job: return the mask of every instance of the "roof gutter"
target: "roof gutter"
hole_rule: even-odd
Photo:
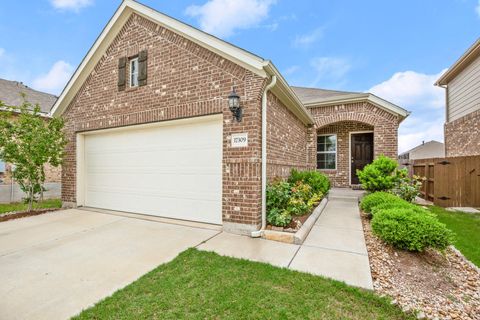
[[[437,86],[447,85],[451,80],[463,70],[473,61],[477,58],[480,53],[480,39],[476,39],[478,40],[472,45],[470,47],[440,78],[436,81],[434,85]]]

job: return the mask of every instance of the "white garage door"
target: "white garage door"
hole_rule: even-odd
[[[211,116],[191,119],[171,121],[148,126],[139,126],[100,132],[85,135],[83,140],[84,160],[83,168],[84,202],[86,206],[100,208],[218,224],[222,224],[222,123],[221,116]]]

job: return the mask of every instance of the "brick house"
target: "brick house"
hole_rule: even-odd
[[[257,236],[265,221],[265,188],[267,181],[279,176],[286,177],[292,168],[322,170],[329,175],[336,186],[346,187],[357,182],[352,170],[361,167],[380,154],[397,157],[397,126],[409,114],[405,110],[371,94],[290,87],[273,63],[136,2],[124,0],[88,53],[60,96],[52,111],[53,115],[65,117],[68,139],[62,177],[62,197],[66,205],[93,207],[211,223],[223,225],[224,230]],[[239,96],[242,114],[237,118],[228,105],[235,95]]]
[[[445,149],[447,157],[463,156],[480,155],[480,97],[478,94],[480,91],[480,38],[436,81],[435,85],[445,88],[446,96],[446,120],[444,129],[445,137]]]
[[[1,101],[8,106],[18,106],[22,104],[24,99],[25,99],[32,104],[38,104],[40,108],[40,113],[47,122],[49,118],[48,113],[49,113],[57,98],[56,96],[43,92],[35,90],[17,81],[12,81],[4,79],[0,79],[0,101]],[[6,184],[10,185],[12,182],[12,167],[10,164],[3,162],[0,158],[0,186]],[[46,166],[45,169],[47,183],[60,183],[61,177],[61,168],[55,168],[50,166]],[[2,190],[0,187],[0,203],[5,199],[1,196]],[[0,110],[0,112],[5,112],[5,110]]]

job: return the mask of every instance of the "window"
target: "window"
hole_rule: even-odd
[[[330,134],[328,135],[319,135],[317,138],[317,169],[331,169],[336,170],[336,163],[337,141],[337,136],[334,134]]]
[[[138,85],[138,58],[134,58],[130,60],[130,87],[137,87]]]

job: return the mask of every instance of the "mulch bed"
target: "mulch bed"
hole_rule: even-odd
[[[57,208],[52,208],[50,209],[42,209],[29,211],[17,212],[8,213],[1,215],[0,216],[0,222],[2,222],[16,219],[25,217],[34,216],[50,212],[60,210]]]
[[[431,250],[421,253],[414,253],[395,249],[391,246],[384,243],[372,233],[369,221],[362,213],[362,219],[373,281],[374,289],[379,294],[388,296],[393,299],[392,303],[398,304],[405,311],[418,311],[418,318],[443,319],[480,319],[480,272],[465,257],[455,250],[448,248],[444,254]]]

